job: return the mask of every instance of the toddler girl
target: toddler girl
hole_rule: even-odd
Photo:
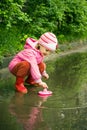
[[[46,72],[46,65],[43,61],[45,56],[49,55],[51,53],[49,52],[55,51],[58,44],[56,36],[52,33],[51,32],[47,32],[40,36],[39,40],[35,40],[31,38],[29,38],[27,39],[25,44],[24,46],[24,50],[21,51],[17,54],[16,54],[12,60],[9,65],[9,69],[11,73],[15,76],[16,76],[15,89],[19,92],[23,93],[27,93],[28,91],[26,87],[24,86],[24,82],[28,83],[29,84],[33,84],[33,85],[45,88],[48,88],[47,84],[41,80],[42,76],[46,78],[47,80],[49,77],[49,76]]]

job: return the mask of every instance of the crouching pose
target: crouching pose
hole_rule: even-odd
[[[24,82],[37,86],[43,87],[44,88],[48,88],[47,84],[40,79],[43,77],[45,77],[47,80],[49,77],[49,76],[46,72],[46,65],[43,61],[45,56],[49,55],[51,51],[52,52],[55,51],[58,44],[56,36],[52,33],[51,32],[47,32],[43,34],[42,34],[40,38],[38,39],[40,40],[36,40],[31,38],[27,38],[26,41],[25,45],[24,46],[24,50],[20,51],[19,53],[15,55],[11,62],[10,62],[8,67],[9,67],[10,72],[15,76],[16,76],[15,89],[19,92],[23,93],[27,93],[28,91],[26,87],[24,86]]]

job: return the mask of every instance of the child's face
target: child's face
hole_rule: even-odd
[[[40,49],[41,53],[45,56],[46,56],[48,55],[52,52],[44,47],[45,46],[40,45]]]

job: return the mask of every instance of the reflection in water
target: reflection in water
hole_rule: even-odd
[[[44,109],[43,103],[46,102],[48,97],[40,97],[36,95],[33,95],[33,98],[32,95],[26,95],[26,96],[20,93],[16,93],[14,97],[13,96],[12,101],[10,105],[10,111],[12,115],[15,115],[19,122],[22,123],[24,130],[38,130],[40,127],[46,130],[46,129],[48,130],[48,128],[45,124],[44,127],[44,128],[42,127],[44,126],[40,125],[44,123],[44,121],[42,113],[43,107]]]
[[[61,105],[63,108],[63,104],[65,104],[64,108],[65,107],[72,107],[76,106],[83,105],[83,101],[85,106],[86,103],[87,105],[87,54],[85,53],[78,53],[70,55],[69,55],[65,57],[60,58],[53,63],[50,63],[49,61],[48,67],[49,75],[51,75],[50,80],[46,82],[50,85],[48,86],[52,86],[52,91],[55,92],[55,100],[57,100],[58,102],[59,98],[61,102],[62,101]]]
[[[23,130],[21,126],[14,117],[10,114],[8,109],[9,105],[9,103],[5,101],[1,102],[0,103],[0,130]]]
[[[31,110],[30,107],[28,111],[27,109],[25,113],[25,109],[21,110],[24,112],[17,112],[16,108],[13,107],[17,104],[15,104],[12,108],[12,105],[10,111],[16,113],[14,113],[19,123],[20,122],[22,125],[24,130],[52,130],[50,129],[55,130],[62,130],[60,129],[69,130],[85,130],[87,127],[87,118],[86,120],[87,114],[86,114],[87,112],[87,108],[81,108],[83,109],[79,108],[67,109],[62,110],[64,109],[47,109],[35,107],[31,107]]]
[[[10,81],[4,80],[4,82],[0,82],[1,89],[0,90],[0,102],[1,100],[0,109],[0,117],[4,117],[0,119],[0,123],[4,122],[5,124],[2,128],[0,125],[1,130],[10,130],[13,126],[13,130],[87,130],[87,54],[85,53],[75,53],[77,54],[70,55],[60,58],[59,58],[53,62],[51,61],[52,62],[49,61],[47,65],[48,65],[47,69],[50,76],[50,79],[46,81],[49,87],[49,91],[50,89],[53,93],[53,96],[43,98],[38,96],[37,93],[41,88],[36,88],[32,87],[32,88],[28,86],[29,92],[28,94],[24,95],[23,95],[19,93],[15,93],[13,85],[14,82],[10,79]],[[10,127],[9,123],[9,119],[11,118],[10,122],[13,124]],[[5,127],[5,125],[7,126],[8,123],[9,127],[9,128]],[[17,124],[20,124],[20,127],[17,126]]]

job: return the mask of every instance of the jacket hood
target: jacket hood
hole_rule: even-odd
[[[27,38],[24,46],[25,49],[33,48],[34,49],[38,42],[39,41],[32,38]]]

